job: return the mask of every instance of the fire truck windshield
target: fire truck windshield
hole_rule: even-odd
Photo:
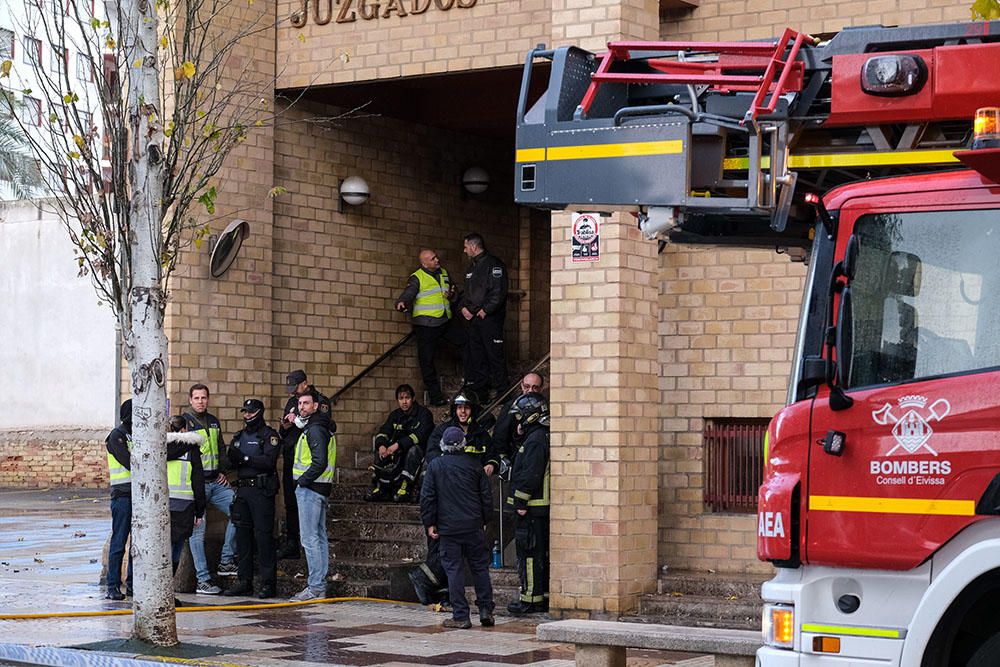
[[[857,273],[851,284],[853,312],[853,344],[849,388],[855,388],[1000,367],[1000,210],[917,212],[863,215],[855,224],[854,233],[860,242]]]

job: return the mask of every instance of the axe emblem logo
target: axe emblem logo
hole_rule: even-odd
[[[898,398],[896,407],[886,402],[880,409],[872,411],[872,417],[877,425],[892,425],[892,432],[897,444],[885,456],[891,455],[901,448],[912,455],[923,447],[936,457],[937,453],[928,443],[933,433],[931,422],[939,422],[951,412],[950,403],[945,399],[938,399],[928,406],[927,397],[916,395],[909,395]]]

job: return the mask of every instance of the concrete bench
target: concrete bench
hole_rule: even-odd
[[[566,620],[540,624],[536,630],[537,639],[545,641],[575,644],[576,667],[626,667],[626,648],[654,649],[707,654],[713,655],[715,667],[754,667],[756,649],[761,646],[761,632],[755,631],[687,627],[666,625],[580,620]]]

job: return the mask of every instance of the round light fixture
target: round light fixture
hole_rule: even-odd
[[[339,193],[344,202],[350,205],[355,206],[363,204],[369,199],[370,191],[368,184],[360,177],[356,176],[352,176],[347,178],[341,183]]]
[[[489,175],[486,170],[480,167],[469,167],[464,173],[462,179],[463,186],[470,194],[482,194],[488,189],[489,183]]]

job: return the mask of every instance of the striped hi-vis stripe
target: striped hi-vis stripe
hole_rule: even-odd
[[[905,630],[893,628],[884,628],[830,625],[814,624],[804,623],[801,628],[802,632],[818,634],[835,635],[900,639],[905,636]]]
[[[656,141],[582,145],[541,148],[517,149],[516,154],[516,162],[534,162],[595,159],[680,154],[683,150],[683,141],[679,140]]]
[[[975,516],[975,500],[967,500],[871,497],[827,496],[815,495],[809,497],[809,509],[815,511],[826,511],[868,513],[936,515],[953,516]]]

